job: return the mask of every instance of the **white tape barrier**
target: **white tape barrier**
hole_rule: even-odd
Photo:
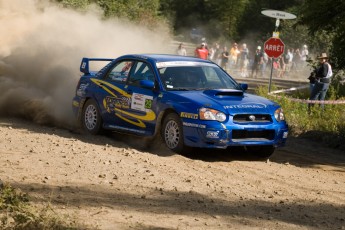
[[[286,97],[288,100],[302,103],[309,104],[345,104],[345,100],[328,100],[324,101],[316,100],[302,99],[292,98]],[[309,88],[309,85],[305,85],[307,86],[294,87],[287,89],[282,90],[278,90],[268,93],[270,95],[277,96],[275,97],[281,98],[283,97],[275,94],[277,94],[287,92],[295,91],[299,89],[302,89]]]

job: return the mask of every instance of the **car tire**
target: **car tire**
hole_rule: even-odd
[[[88,133],[94,135],[100,134],[102,130],[103,121],[98,107],[94,99],[90,99],[88,100],[87,100],[83,108],[82,117],[81,116],[83,129]]]
[[[173,113],[169,113],[164,119],[161,131],[163,141],[168,148],[177,153],[183,153],[186,149],[184,142],[183,128],[182,123],[180,118],[177,114]]]
[[[247,153],[251,155],[252,156],[256,157],[260,159],[268,159],[274,152],[275,151],[275,147],[271,146],[247,146],[246,149],[247,149]]]

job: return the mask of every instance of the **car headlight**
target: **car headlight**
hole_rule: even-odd
[[[212,109],[208,108],[201,108],[199,111],[199,116],[201,120],[215,120],[221,122],[225,121],[226,119],[226,115],[224,113],[217,110]]]
[[[283,121],[285,120],[285,116],[284,115],[283,110],[284,109],[280,108],[276,110],[275,111],[274,116],[275,118],[278,122]]]

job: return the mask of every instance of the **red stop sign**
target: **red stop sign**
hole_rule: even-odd
[[[277,38],[270,37],[264,44],[264,50],[269,57],[272,57],[277,58],[284,53],[284,44],[281,39]]]

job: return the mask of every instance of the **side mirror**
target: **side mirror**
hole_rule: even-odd
[[[155,84],[154,81],[148,80],[140,80],[140,86],[144,88],[150,89],[154,89]]]
[[[241,83],[239,84],[243,90],[244,91],[246,91],[248,88],[248,84],[246,83]]]

